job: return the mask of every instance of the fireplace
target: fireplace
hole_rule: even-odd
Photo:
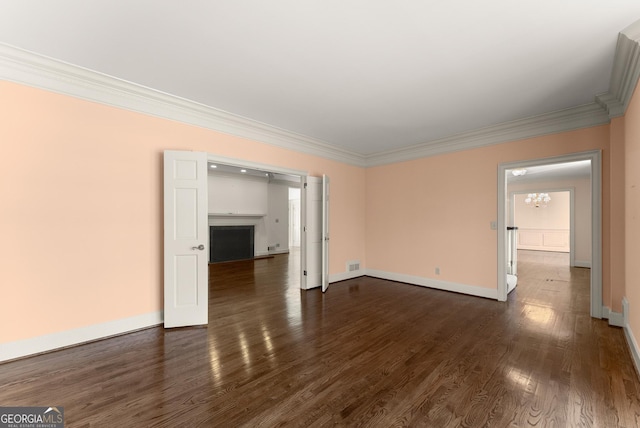
[[[254,225],[242,225],[240,226],[210,226],[210,262],[219,262],[235,260],[251,259],[254,258]]]

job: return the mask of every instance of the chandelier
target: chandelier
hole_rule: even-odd
[[[526,204],[532,207],[538,208],[542,206],[542,207],[546,207],[548,203],[549,203],[551,199],[548,193],[529,193],[525,201]]]

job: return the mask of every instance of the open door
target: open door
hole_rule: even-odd
[[[208,245],[207,154],[203,152],[164,151],[164,324],[166,328],[199,325],[206,325],[208,321]]]
[[[325,293],[329,286],[329,208],[329,178],[325,175],[323,175],[322,180],[323,187],[322,198],[322,291]]]
[[[324,292],[326,290],[325,281],[328,286],[328,242],[324,239],[328,237],[328,206],[325,202],[325,182],[329,183],[326,178],[308,176],[303,178],[302,198],[303,212],[302,244],[303,248],[303,277],[302,288],[309,289],[322,286]]]

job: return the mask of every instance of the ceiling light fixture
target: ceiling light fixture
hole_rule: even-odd
[[[518,168],[520,169],[516,169],[512,170],[513,177],[514,176],[522,176],[526,174],[527,170],[523,168]]]
[[[210,167],[211,168],[217,168],[217,165],[215,165],[211,164]]]
[[[245,173],[248,171],[245,169],[241,169],[241,173]]]
[[[541,207],[546,208],[551,199],[548,193],[529,193],[525,201],[526,204],[532,207],[538,208]]]

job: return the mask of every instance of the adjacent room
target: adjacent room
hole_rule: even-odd
[[[640,74],[640,1],[628,0],[607,2],[508,1],[439,3],[242,1],[219,2],[35,0],[0,3],[0,237],[0,288],[4,297],[0,320],[0,415],[26,407],[63,416],[67,426],[589,426],[636,427],[640,413],[640,216],[640,97],[636,90]]]

